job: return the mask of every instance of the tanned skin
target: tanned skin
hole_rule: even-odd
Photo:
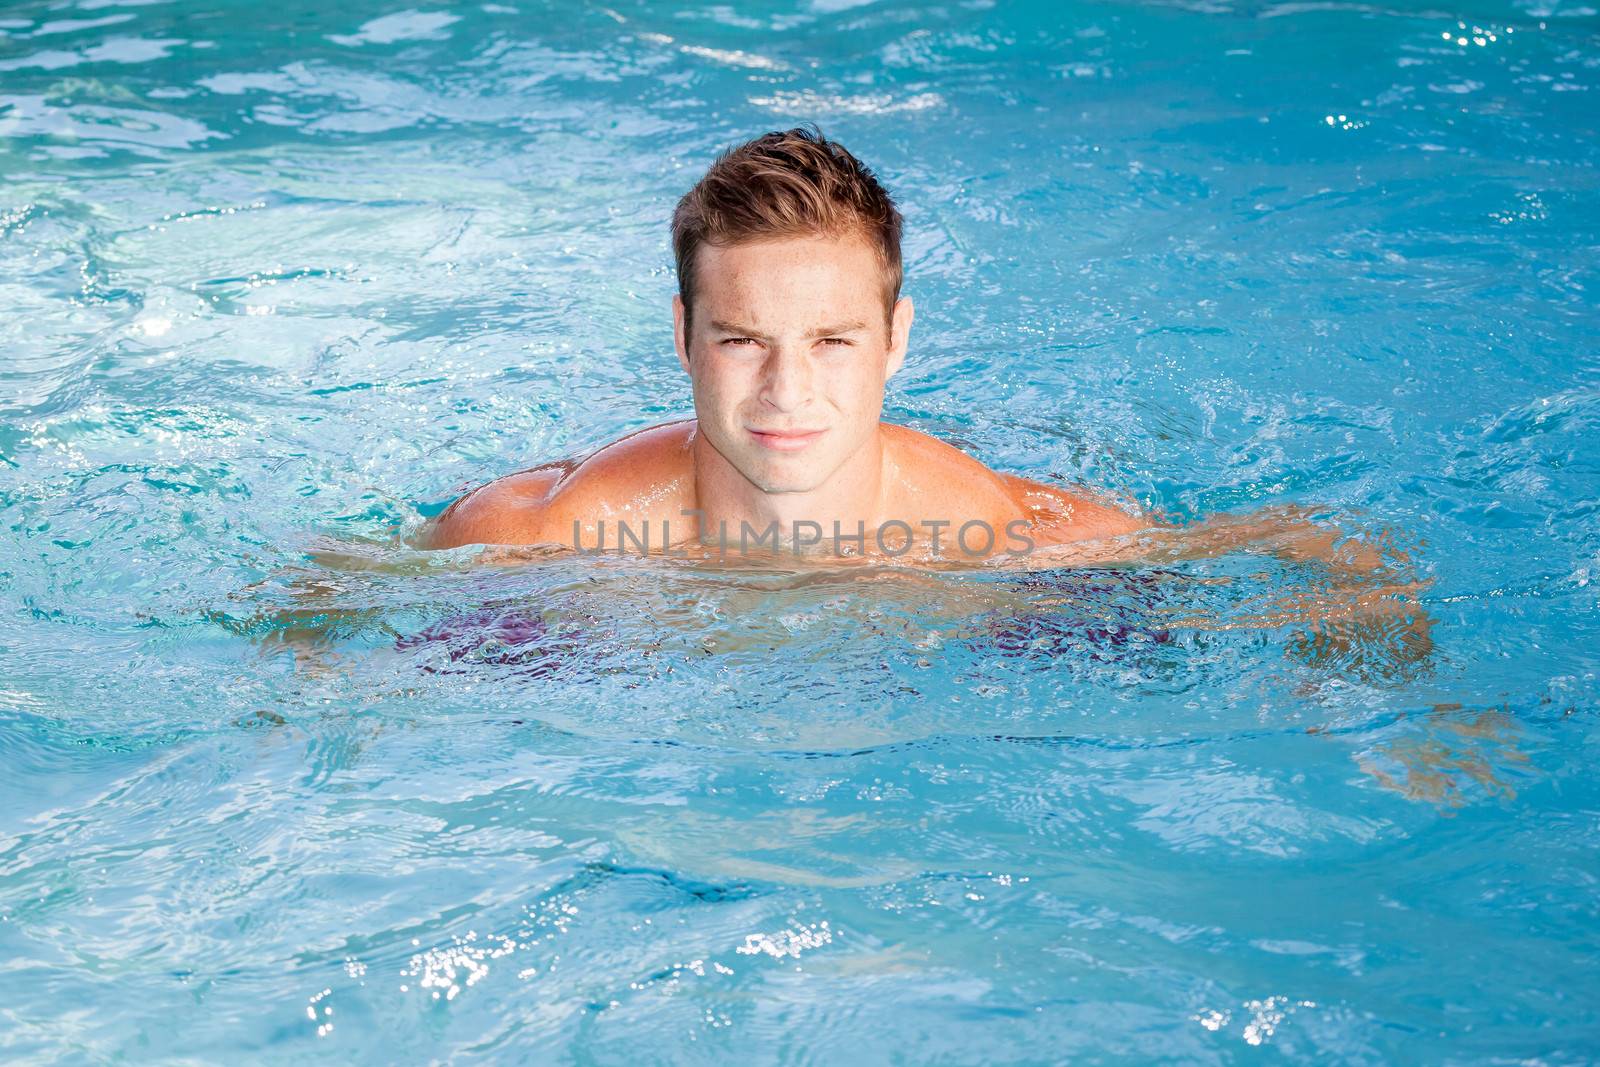
[[[897,519],[916,531],[907,559],[995,557],[1007,552],[1007,531],[1023,531],[1036,548],[1121,537],[1155,525],[1090,494],[993,471],[958,449],[910,428],[881,421],[885,384],[904,361],[914,311],[910,298],[900,298],[886,311],[882,266],[874,249],[857,235],[819,236],[703,246],[697,251],[697,289],[692,314],[674,297],[675,340],[679,361],[693,382],[695,418],[634,432],[579,462],[542,466],[491,482],[456,501],[423,535],[427,548],[448,548],[466,544],[574,546],[595,544],[602,523],[669,532],[673,544],[697,544],[725,529],[733,542],[744,524],[759,532],[775,521],[786,539],[798,521],[816,523],[823,531],[867,529],[864,555],[877,551],[871,531]],[[977,533],[957,547],[956,531],[975,520],[996,533],[991,551],[975,552],[986,538]],[[931,529],[941,522],[942,548],[933,554]]]

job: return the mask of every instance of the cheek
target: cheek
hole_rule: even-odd
[[[708,354],[702,357],[701,372],[695,379],[694,389],[697,399],[715,411],[730,414],[746,400],[750,388],[749,375],[743,367],[725,360],[720,360],[714,355]]]
[[[839,408],[866,417],[874,409],[880,398],[883,382],[872,360],[869,358],[829,376],[828,392]]]

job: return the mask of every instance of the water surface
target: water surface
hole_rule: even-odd
[[[963,1062],[1333,1059],[1349,1062],[1584,1062],[1596,1053],[1600,549],[1599,209],[1600,17],[1581,3],[968,3],[335,5],[12,1],[0,18],[0,1056],[34,1062],[396,1060]],[[474,567],[472,551],[412,553],[403,539],[464,487],[689,412],[689,389],[671,353],[669,211],[720,148],[809,119],[873,164],[903,203],[916,329],[887,413],[1014,473],[1112,490],[1177,520],[1300,503],[1400,555],[1418,603],[1262,555],[1031,579],[875,571],[751,573],[619,560]]]

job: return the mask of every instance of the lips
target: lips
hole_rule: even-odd
[[[804,429],[781,430],[777,429],[760,430],[753,428],[747,428],[749,432],[758,443],[767,448],[778,451],[798,451],[804,449],[817,440],[825,433],[825,429],[808,430]]]

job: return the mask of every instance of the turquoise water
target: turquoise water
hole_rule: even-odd
[[[1600,1053],[1600,784],[1600,614],[1599,15],[1562,0],[1421,7],[1207,0],[1189,3],[434,6],[11,1],[0,18],[0,1060],[36,1062],[998,1062],[1105,1061],[1590,1062]],[[403,539],[463,487],[688,412],[690,393],[671,353],[669,210],[719,147],[810,118],[877,168],[903,201],[916,329],[888,413],[1015,473],[1110,488],[1182,522],[1269,505],[1306,505],[1389,551],[1397,577],[1367,584],[1260,555],[1023,579],[873,571],[767,573],[616,560],[473,568],[471,551],[414,553]]]

